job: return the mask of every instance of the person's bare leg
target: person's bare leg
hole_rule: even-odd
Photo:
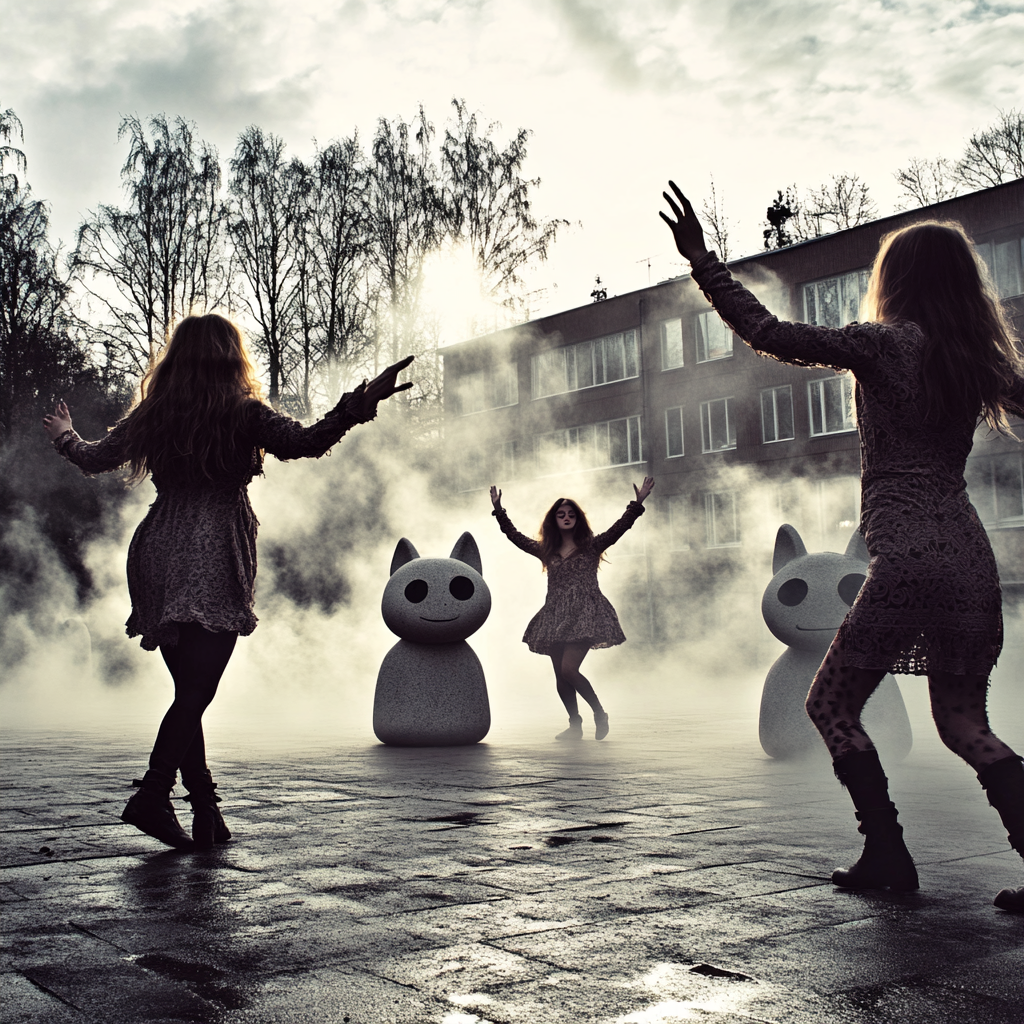
[[[996,809],[1007,832],[1010,845],[1024,858],[1024,768],[1019,755],[991,732],[987,712],[988,676],[958,675],[934,671],[929,673],[929,690],[933,715],[940,737],[946,746],[974,768],[991,805]],[[994,899],[995,906],[1008,911],[1024,914],[1024,888],[1001,890]]]
[[[832,876],[833,884],[853,888],[888,888],[905,891],[918,888],[916,869],[903,841],[896,808],[889,797],[887,781],[875,748],[861,722],[862,709],[886,673],[884,669],[865,669],[847,664],[843,648],[836,639],[831,646],[813,681],[806,702],[806,710],[832,755],[835,774],[852,799],[860,825],[858,829],[865,837],[864,851],[856,864],[846,869],[837,869]]]

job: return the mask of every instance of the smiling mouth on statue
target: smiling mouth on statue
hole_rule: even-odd
[[[436,623],[440,623],[452,621],[455,621],[459,616],[443,619],[434,619],[420,616],[421,620]]]
[[[833,627],[827,627],[807,628],[796,625],[796,629],[800,631],[830,631],[834,632],[838,630],[839,626]]]

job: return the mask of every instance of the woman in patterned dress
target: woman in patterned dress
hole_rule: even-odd
[[[1024,856],[1024,770],[1021,757],[990,731],[986,706],[988,678],[1002,647],[1001,593],[995,560],[986,534],[965,490],[964,470],[979,420],[1012,437],[1007,414],[1024,415],[1024,363],[984,268],[960,224],[924,222],[896,231],[883,240],[871,274],[867,303],[871,321],[838,329],[777,321],[707,248],[693,208],[673,182],[674,197],[664,193],[675,218],[660,214],[672,230],[678,250],[692,264],[692,276],[722,317],[754,350],[792,364],[851,370],[856,380],[856,407],[861,446],[862,530],[871,559],[867,577],[812,683],[805,707],[833,757],[835,773],[852,798],[866,843],[857,864],[832,874],[835,885],[863,889],[915,890],[919,884],[876,751],[859,718],[865,703],[887,672],[927,675],[934,720],[942,741],[972,767],[1007,829],[1011,846]],[[1001,890],[993,902],[1002,909],[1024,913],[1024,888]]]
[[[582,718],[578,710],[577,694],[583,697],[594,713],[596,740],[604,739],[609,729],[608,716],[589,681],[579,671],[588,650],[611,647],[626,641],[613,607],[598,587],[597,572],[605,550],[622,537],[644,511],[643,502],[655,484],[653,478],[646,476],[640,488],[634,487],[636,501],[630,501],[623,516],[605,532],[595,536],[582,509],[570,498],[558,498],[547,512],[542,523],[539,540],[533,540],[516,531],[500,502],[502,492],[492,485],[489,494],[500,529],[514,545],[539,559],[549,578],[545,605],[530,622],[522,639],[532,652],[551,657],[558,694],[569,715],[569,728],[556,736],[560,740],[582,740]]]
[[[164,843],[180,849],[205,848],[230,839],[207,764],[201,717],[213,698],[238,636],[252,634],[257,621],[253,611],[257,522],[248,500],[247,485],[261,470],[265,451],[281,459],[323,456],[352,426],[375,418],[377,403],[412,385],[396,386],[397,373],[411,362],[411,356],[341,398],[337,406],[309,428],[278,413],[260,400],[261,389],[238,327],[221,316],[210,314],[182,319],[160,358],[143,378],[136,406],[99,441],[86,442],[73,430],[69,410],[62,401],[42,422],[58,453],[88,473],[106,472],[128,464],[132,482],[151,474],[158,496],[130,542],[127,571],[132,610],[126,625],[128,636],[140,636],[143,649],[160,651],[174,681],[174,699],[159,728],[146,772],[121,819]],[[169,798],[179,768],[193,813],[192,838],[179,825]]]

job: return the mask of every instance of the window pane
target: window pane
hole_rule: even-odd
[[[702,451],[707,452],[712,451],[710,424],[710,409],[708,403],[702,403],[700,408],[701,418],[702,444]]]
[[[630,331],[625,333],[623,337],[624,351],[624,377],[628,378],[638,376],[638,366],[636,346],[636,335],[634,331]]]
[[[595,385],[605,383],[607,379],[605,372],[604,355],[604,345],[602,341],[598,340],[592,344],[594,368],[594,381]]]
[[[825,428],[827,432],[837,432],[842,430],[845,419],[845,409],[843,399],[843,390],[841,384],[841,379],[823,381],[825,417]]]
[[[761,410],[763,439],[765,443],[774,441],[778,438],[775,421],[775,394],[773,390],[766,390],[761,392]]]
[[[791,439],[795,438],[792,393],[790,385],[775,389],[775,397],[777,421],[777,439]]]
[[[629,462],[637,462],[642,460],[642,450],[640,421],[639,417],[632,417],[628,419],[629,437]]]
[[[819,283],[817,287],[817,298],[819,309],[819,317],[817,321],[820,325],[836,328],[841,326],[841,311],[838,279],[833,278]]]
[[[609,382],[623,379],[625,375],[624,368],[624,359],[623,340],[621,335],[604,339],[605,367],[605,380]]]
[[[735,418],[733,415],[732,404],[732,399],[725,399],[723,403],[726,421],[726,447],[732,448],[736,448],[737,438]]]
[[[566,392],[565,356],[563,348],[541,353],[533,357],[532,361],[533,377],[533,397],[540,397],[562,393]]]
[[[609,464],[614,465],[629,463],[628,434],[628,425],[625,419],[612,421],[608,424],[609,436]]]
[[[670,457],[683,455],[683,441],[682,408],[666,410],[667,455]]]
[[[662,323],[661,327],[662,335],[662,347],[663,369],[678,367],[684,365],[682,334],[682,319],[673,319]]]
[[[728,446],[728,428],[726,402],[719,400],[709,403],[709,415],[711,450],[719,450]]]
[[[1021,245],[1020,240],[1015,240],[994,244],[995,281],[998,293],[1001,298],[1005,298],[1018,295],[1023,292],[1021,266]]]
[[[580,346],[568,346],[563,349],[565,364],[565,370],[566,390],[570,391],[577,390],[578,386],[577,379],[577,351]]]
[[[807,323],[814,324],[818,324],[816,309],[816,303],[815,298],[816,290],[814,285],[805,285],[804,291],[805,319]]]

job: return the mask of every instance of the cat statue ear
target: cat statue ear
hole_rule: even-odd
[[[855,558],[866,563],[870,562],[870,556],[863,536],[859,530],[855,530],[845,551],[845,554],[850,557]]]
[[[482,576],[482,562],[478,547],[472,535],[467,531],[462,534],[451,551],[450,557],[468,565]]]
[[[401,567],[411,561],[420,557],[417,550],[409,540],[403,537],[398,542],[392,560],[390,568],[390,575],[393,575]]]
[[[797,530],[789,524],[783,524],[778,531],[773,554],[772,569],[773,575],[777,574],[783,566],[797,558],[807,555],[806,548]]]

